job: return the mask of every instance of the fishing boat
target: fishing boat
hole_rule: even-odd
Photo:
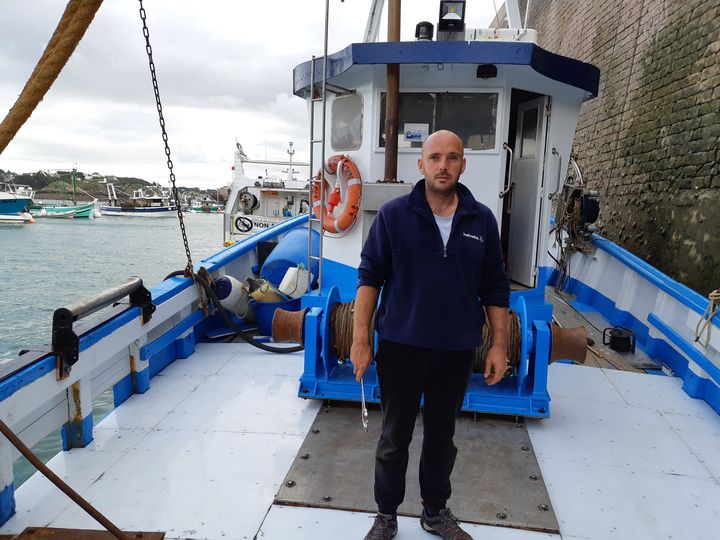
[[[292,140],[287,148],[288,160],[264,160],[250,159],[244,152],[240,143],[236,142],[236,149],[234,154],[233,177],[227,204],[224,211],[224,243],[229,246],[234,242],[295,216],[308,212],[309,204],[308,180],[298,180],[296,166],[309,166],[309,163],[293,161],[294,151]],[[268,166],[285,166],[284,177],[273,174],[266,174],[251,179],[245,172],[245,164]]]
[[[75,539],[101,523],[118,538],[307,539],[363,538],[376,511],[371,489],[374,452],[381,420],[375,365],[357,384],[347,357],[360,250],[372,222],[383,203],[408,193],[418,180],[417,161],[423,139],[439,128],[454,129],[464,141],[467,166],[462,182],[498,219],[512,285],[508,354],[512,366],[498,385],[485,385],[479,350],[454,439],[459,450],[450,505],[473,538],[531,539],[716,539],[720,505],[720,319],[712,303],[593,231],[598,198],[581,180],[582,170],[566,177],[580,105],[596,96],[600,73],[594,66],[541,49],[532,30],[522,26],[517,1],[507,2],[511,29],[468,29],[463,24],[465,1],[441,2],[437,40],[431,23],[419,22],[416,42],[373,43],[382,2],[373,2],[365,42],[300,63],[293,72],[294,94],[308,101],[312,171],[319,170],[306,192],[313,214],[300,213],[242,238],[200,263],[175,272],[149,289],[137,278],[54,311],[52,345],[35,347],[0,367],[0,428],[19,449],[60,428],[65,451],[52,458],[45,473],[57,485],[72,484],[74,505],[39,473],[15,490],[11,463],[19,452],[1,440],[0,534],[62,534]],[[406,501],[399,509],[399,539],[432,538],[420,529],[417,483],[418,444],[412,444]],[[288,276],[307,280],[303,296],[255,300],[255,315],[249,318],[246,284],[261,278],[281,292]],[[96,424],[92,418],[92,399],[111,389],[116,409]],[[228,220],[246,191],[234,188],[225,213]],[[439,295],[453,283],[438,283],[438,290],[416,293]],[[391,35],[399,36],[399,22],[390,16]]]
[[[224,205],[215,200],[209,196],[205,196],[200,199],[195,199],[191,200],[190,205],[190,211],[194,213],[216,213],[224,211]]]
[[[32,202],[33,192],[28,186],[15,186],[14,184],[0,183],[0,222],[9,223],[31,223],[34,221],[28,210]]]
[[[171,201],[170,192],[164,188],[141,188],[134,190],[132,196],[127,199],[119,199],[113,183],[107,183],[108,203],[100,206],[100,215],[105,216],[142,217],[157,218],[177,216],[177,206]]]
[[[67,219],[80,218],[92,218],[97,200],[93,197],[91,202],[78,202],[77,197],[78,188],[77,183],[77,169],[73,168],[71,177],[72,179],[72,194],[66,197],[62,203],[34,202],[30,207],[30,212],[34,217]],[[64,192],[65,188],[59,187]]]

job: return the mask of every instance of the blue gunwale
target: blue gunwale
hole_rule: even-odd
[[[699,314],[703,314],[708,304],[708,299],[695,291],[671,278],[638,257],[613,242],[594,233],[593,238],[593,244],[611,255],[664,292],[671,296],[687,307]],[[716,315],[712,320],[715,326],[720,326],[720,315]]]
[[[304,214],[283,222],[273,227],[258,233],[226,248],[195,265],[196,272],[203,265],[208,271],[213,272],[254,249],[258,242],[269,240],[308,221],[308,215]],[[48,352],[21,367],[17,370],[0,379],[0,400],[4,399],[46,374],[55,370],[56,358],[52,353]],[[119,328],[138,318],[141,312],[139,307],[129,307],[124,311],[92,328],[80,335],[79,351],[84,351]],[[157,284],[150,289],[153,301],[158,306],[193,286],[192,280],[184,277],[172,277]],[[185,331],[199,322],[200,318],[197,312],[179,323]],[[172,328],[167,334],[172,334]]]

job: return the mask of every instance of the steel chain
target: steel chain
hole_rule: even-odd
[[[182,214],[182,209],[176,184],[167,133],[165,128],[165,124],[156,73],[152,53],[152,48],[150,44],[149,31],[146,22],[146,14],[143,4],[143,0],[139,0],[140,7],[139,11],[143,27],[143,34],[146,44],[146,51],[148,58],[154,92],[164,146],[172,189],[172,194],[175,202],[187,260],[187,265],[185,269],[185,277],[191,277],[193,272],[193,264],[186,231]]]

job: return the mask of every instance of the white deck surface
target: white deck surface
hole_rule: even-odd
[[[94,441],[86,448],[58,454],[48,465],[124,530],[165,530],[167,539],[311,539],[315,540],[362,539],[372,521],[370,514],[276,506],[271,504],[321,404],[297,398],[297,380],[302,370],[302,355],[270,355],[244,344],[200,344],[191,358],[177,361],[151,380],[151,389],[144,395],[135,395],[96,426]],[[528,421],[528,427],[564,539],[717,539],[720,520],[720,417],[703,402],[688,398],[677,379],[555,364],[550,368],[551,419]],[[38,473],[16,491],[17,513],[0,531],[14,534],[29,526],[100,528]],[[556,535],[469,524],[466,528],[476,540],[533,540],[561,538]],[[416,519],[400,518],[399,540],[436,538],[421,530]]]

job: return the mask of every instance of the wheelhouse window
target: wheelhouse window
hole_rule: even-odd
[[[331,138],[331,144],[333,149],[346,151],[360,149],[362,141],[362,127],[363,101],[360,95],[356,94],[350,94],[336,97],[332,105]]]
[[[472,150],[493,150],[496,144],[496,133],[498,93],[441,92],[433,93],[408,92],[399,94],[398,127],[398,148],[419,148],[428,134],[440,129],[447,129],[459,134],[465,148]],[[379,133],[379,147],[385,147],[385,122],[386,92],[381,94],[381,107]]]

